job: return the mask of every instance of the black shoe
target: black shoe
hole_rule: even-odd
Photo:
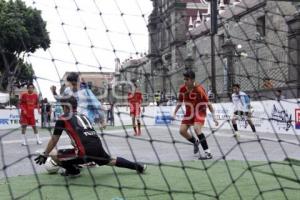
[[[137,169],[137,172],[142,174],[145,173],[146,169],[147,169],[147,165],[145,164],[141,165],[139,165]]]
[[[73,178],[81,176],[80,175],[80,171],[78,170],[77,172],[73,173],[71,173],[66,170],[63,172],[59,174],[62,176]]]
[[[199,143],[200,143],[197,139],[196,142],[192,145],[194,145],[194,154],[197,154],[199,151]]]

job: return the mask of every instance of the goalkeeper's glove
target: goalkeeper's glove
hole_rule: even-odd
[[[34,161],[37,163],[35,164],[43,165],[41,164],[45,164],[46,161],[48,156],[44,153],[41,154],[34,159]]]

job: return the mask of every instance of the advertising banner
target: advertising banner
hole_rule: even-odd
[[[19,112],[21,112],[17,109],[0,109],[0,129],[12,129],[19,128],[20,126],[19,122],[20,118]],[[41,126],[41,115],[37,112],[39,111],[35,110],[35,114],[36,124],[37,126]]]

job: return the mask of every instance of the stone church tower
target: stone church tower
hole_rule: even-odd
[[[149,29],[149,52],[148,57],[150,61],[151,71],[151,81],[154,85],[153,86],[155,91],[159,90],[164,92],[165,94],[174,93],[172,84],[177,85],[176,81],[171,82],[171,80],[177,80],[178,84],[182,82],[181,72],[180,71],[186,67],[189,67],[186,59],[187,55],[185,48],[184,49],[188,36],[189,38],[188,31],[190,26],[195,26],[207,17],[209,17],[208,7],[209,3],[205,0],[152,0],[153,4],[153,10],[149,18],[148,31]]]

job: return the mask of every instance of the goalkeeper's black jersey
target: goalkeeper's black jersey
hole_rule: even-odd
[[[101,141],[93,127],[91,123],[85,115],[81,115],[75,114],[71,115],[62,115],[55,125],[54,135],[61,135],[63,131],[66,131],[72,141],[73,144],[78,152],[78,156],[93,155],[98,151],[103,148],[102,147]]]

